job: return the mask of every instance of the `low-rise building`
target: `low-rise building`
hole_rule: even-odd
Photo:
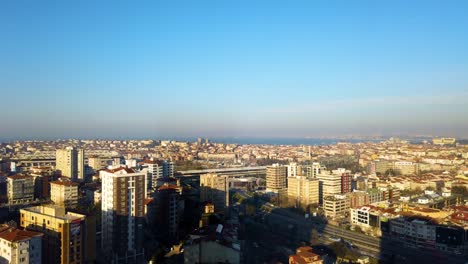
[[[294,255],[289,256],[289,264],[305,264],[303,263],[312,264],[322,264],[323,262],[322,257],[321,259],[320,255],[314,253],[312,247],[306,246],[301,246],[303,247],[299,247],[296,251],[296,254]]]
[[[42,263],[42,241],[43,235],[42,233],[19,229],[14,227],[6,226],[2,226],[0,229],[0,263],[22,264],[20,263],[38,264]]]
[[[349,200],[349,196],[345,195],[335,195],[333,196],[328,196],[324,198],[323,203],[323,208],[326,217],[334,219],[344,218],[348,217],[349,213],[349,204],[350,204]]]

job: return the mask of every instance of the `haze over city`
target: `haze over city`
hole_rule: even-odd
[[[468,4],[464,1],[439,2],[435,1],[348,2],[300,1],[293,4],[277,1],[242,1],[151,2],[80,1],[70,4],[51,1],[29,2],[6,1],[0,4],[1,41],[0,46],[0,86],[2,93],[2,111],[8,115],[0,127],[0,134],[3,139],[48,138],[135,138],[161,136],[213,136],[310,137],[354,135],[424,135],[467,137],[468,59]]]

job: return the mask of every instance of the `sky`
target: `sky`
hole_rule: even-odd
[[[313,137],[355,135],[427,135],[468,137],[468,1],[202,1],[39,1],[7,0],[0,3],[0,139],[42,138],[181,137],[201,136],[210,137],[244,136],[265,137]]]

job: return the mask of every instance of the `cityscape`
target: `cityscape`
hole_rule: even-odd
[[[331,264],[464,264],[468,263],[468,25],[467,1],[320,1],[210,1],[43,1],[1,1],[0,6],[0,223],[0,264]]]

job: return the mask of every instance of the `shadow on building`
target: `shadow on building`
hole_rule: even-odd
[[[380,263],[423,263],[442,264],[447,263],[462,264],[467,262],[468,258],[468,252],[467,248],[468,238],[468,232],[465,228],[440,224],[428,218],[421,216],[400,216],[381,223],[382,236],[380,238],[380,253],[379,257]]]

